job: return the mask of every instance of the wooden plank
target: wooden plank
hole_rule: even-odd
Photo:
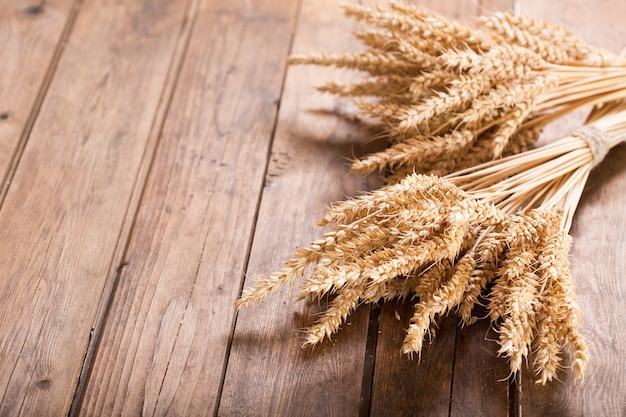
[[[447,416],[450,409],[450,398],[454,358],[457,321],[455,317],[446,317],[438,321],[436,335],[431,343],[426,342],[420,360],[412,360],[400,352],[410,317],[414,314],[409,302],[384,303],[381,310],[375,365],[370,416]]]
[[[601,164],[593,171],[576,214],[571,232],[574,242],[571,259],[575,283],[583,315],[582,331],[589,345],[590,360],[586,376],[582,384],[575,382],[566,368],[560,376],[560,381],[549,383],[545,386],[534,383],[535,377],[532,373],[524,373],[521,404],[524,415],[610,416],[626,415],[626,381],[624,377],[626,350],[626,335],[623,324],[626,317],[623,301],[626,297],[626,283],[624,279],[626,244],[626,164],[626,148],[622,146],[613,150]],[[605,1],[601,5],[576,1],[562,1],[546,2],[531,0],[521,0],[522,13],[565,25],[588,42],[618,53],[626,47],[626,30],[622,21],[626,13],[626,3],[618,0]],[[559,133],[565,134],[568,126],[560,126]]]
[[[278,0],[237,3],[225,1],[204,1],[200,6],[179,82],[168,115],[126,255],[129,264],[122,270],[78,415],[215,415],[234,320],[234,302],[239,294],[262,188],[298,3]]]
[[[508,375],[508,366],[505,361],[496,357],[497,344],[484,338],[490,326],[488,322],[476,324],[457,331],[457,318],[445,317],[432,344],[423,355],[421,363],[414,363],[399,353],[405,329],[408,325],[408,317],[412,315],[410,307],[392,304],[381,308],[380,322],[372,391],[371,415],[426,415],[430,416],[459,415],[483,415],[498,416],[507,414],[509,391],[507,382],[497,382]],[[492,11],[512,9],[512,1],[499,0],[479,3],[446,1],[423,1],[415,2],[448,17],[473,25],[472,19],[486,10]],[[397,312],[404,320],[399,322],[396,317]]]
[[[498,12],[509,12],[513,13],[518,6],[519,1],[515,0],[480,0],[478,7],[478,15],[487,15]]]
[[[197,14],[198,0],[190,0],[181,27],[161,93],[161,98],[156,108],[152,126],[148,135],[146,142],[144,154],[138,169],[134,187],[130,197],[124,221],[119,234],[120,237],[109,268],[107,281],[96,313],[89,344],[85,356],[69,414],[71,416],[76,415],[80,408],[88,379],[104,326],[104,322],[109,311],[112,298],[115,294],[115,290],[121,270],[127,265],[127,252],[130,235],[133,228],[138,208],[142,200],[145,186],[152,164],[156,148],[161,136],[165,119],[171,103],[171,99],[179,77],[183,59],[187,49]]]
[[[72,24],[77,8],[71,9],[75,0],[62,0],[47,4],[36,5],[31,2],[20,0],[8,0],[0,3],[0,206],[7,190],[16,165],[46,91],[61,49],[59,44],[67,35]]]
[[[262,304],[252,306],[239,312],[218,415],[225,416],[337,416],[358,415],[361,405],[361,393],[368,322],[368,308],[359,308],[332,341],[312,349],[301,349],[303,340],[296,332],[314,321],[319,310],[318,306],[295,301],[298,290],[294,287],[281,289]],[[347,175],[346,158],[351,158],[361,135],[358,128],[328,109],[342,113],[349,102],[315,92],[314,87],[332,79],[339,80],[348,74],[316,67],[292,67],[288,71],[272,153],[247,273],[246,287],[251,286],[257,278],[281,268],[283,263],[297,247],[306,245],[321,234],[312,227],[325,211],[325,205],[367,188],[362,178]],[[302,5],[294,47],[294,53],[344,50],[352,41],[350,33],[352,22],[342,16],[336,0],[305,0]]]
[[[490,416],[507,416],[512,402],[516,402],[516,398],[510,398],[508,361],[497,356],[498,345],[497,340],[498,335],[492,328],[488,319],[483,319],[468,327],[458,330],[455,357],[454,375],[450,411],[451,416],[481,415]],[[476,317],[486,317],[487,313],[479,309],[476,313]]]
[[[0,390],[1,394],[0,415],[63,415],[67,414],[89,339],[95,315],[107,278],[137,174],[144,152],[179,31],[184,19],[185,6],[183,2],[125,1],[84,2],[39,114],[0,213],[0,277]]]

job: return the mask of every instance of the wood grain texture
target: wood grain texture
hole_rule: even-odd
[[[144,155],[139,165],[123,223],[120,230],[118,242],[109,268],[108,275],[96,313],[90,336],[90,341],[84,358],[80,376],[75,388],[75,393],[69,415],[74,416],[79,411],[84,392],[104,326],[104,322],[112,300],[121,270],[129,263],[126,259],[129,239],[143,195],[147,177],[151,168],[156,147],[161,135],[165,119],[171,103],[174,90],[177,84],[183,59],[188,46],[192,28],[197,14],[198,0],[192,0],[188,3],[186,14],[181,25],[162,90],[158,105],[155,110],[153,122],[146,141]]]
[[[0,274],[3,278],[0,282],[0,415],[63,415],[67,413],[111,262],[145,145],[184,13],[184,4],[148,1],[100,1],[84,3],[44,101],[0,213]]]
[[[354,110],[352,102],[316,92],[315,87],[329,80],[354,79],[356,73],[316,67],[285,67],[289,52],[351,51],[360,48],[350,34],[354,22],[341,14],[338,0],[152,0],[0,0],[0,343],[0,415],[75,415],[366,416],[409,415],[568,416],[626,416],[624,278],[626,246],[626,144],[617,148],[593,171],[574,222],[573,271],[584,316],[583,331],[590,345],[591,359],[586,379],[579,385],[565,369],[559,381],[543,386],[534,384],[535,375],[524,369],[519,390],[509,389],[507,360],[497,357],[497,336],[485,320],[461,329],[454,317],[441,318],[433,344],[426,344],[420,363],[399,353],[412,304],[389,303],[370,309],[362,305],[332,340],[312,349],[302,349],[299,331],[314,321],[323,306],[296,302],[297,287],[281,289],[266,302],[235,314],[234,305],[242,286],[282,267],[283,261],[323,232],[313,226],[328,204],[379,186],[372,178],[348,175],[348,159],[363,152],[364,126],[348,121]],[[476,14],[510,9],[565,25],[591,43],[619,53],[626,45],[626,3],[620,0],[595,3],[581,0],[414,0],[444,15],[470,23]],[[580,123],[582,113],[551,126],[546,139],[558,137]]]
[[[488,15],[492,13],[505,12],[514,13],[519,4],[519,0],[479,0],[478,5],[478,15]]]
[[[471,326],[459,329],[457,333],[450,415],[459,417],[466,416],[491,416],[496,417],[509,415],[510,402],[517,400],[509,397],[509,368],[507,360],[497,356],[498,345],[497,340],[498,335],[493,329],[488,319],[481,319]],[[487,312],[479,307],[474,314],[478,317],[486,317]]]
[[[626,283],[624,279],[626,246],[626,148],[622,145],[612,151],[592,173],[575,216],[571,234],[575,238],[571,257],[573,274],[583,315],[583,333],[589,343],[590,359],[587,375],[582,384],[574,382],[569,369],[565,369],[558,380],[545,386],[534,384],[535,376],[528,372],[524,374],[521,405],[524,415],[579,416],[626,416],[626,380],[623,375],[626,368],[626,335],[623,324],[626,317],[623,301],[626,296]],[[591,44],[619,53],[626,45],[626,29],[623,24],[623,18],[626,14],[626,4],[618,0],[608,0],[601,3],[591,3],[578,0],[548,2],[529,0],[521,0],[521,12],[553,22],[563,24]],[[565,134],[571,127],[567,124],[556,126],[557,133]]]
[[[7,189],[35,117],[47,88],[47,84],[51,78],[62,40],[67,33],[73,16],[72,9],[73,0],[60,0],[47,4],[37,5],[30,1],[18,0],[7,0],[0,3],[0,206]]]
[[[219,412],[220,416],[337,416],[358,415],[359,411],[368,318],[368,308],[358,308],[334,339],[312,349],[302,349],[298,330],[313,323],[320,307],[302,302],[296,303],[297,287],[280,289],[261,305],[254,305],[239,312]],[[257,278],[280,268],[297,247],[306,245],[321,233],[313,227],[325,211],[325,205],[367,188],[360,177],[347,176],[346,158],[352,157],[354,144],[361,137],[357,126],[350,125],[341,117],[346,101],[315,92],[314,87],[328,80],[342,78],[347,73],[314,67],[289,67],[279,115],[279,119],[247,273],[246,286],[253,285]],[[293,52],[338,51],[350,45],[350,23],[338,10],[338,1],[308,1],[303,1]]]
[[[400,351],[413,310],[410,302],[386,303],[381,307],[372,394],[370,416],[449,416],[450,398],[452,387],[457,320],[451,316],[438,320],[436,335],[430,343],[426,341],[421,356],[412,360]]]
[[[234,302],[239,293],[259,200],[282,86],[286,59],[296,16],[297,2],[286,8],[283,0],[240,3],[210,1],[201,4],[175,94],[167,118],[126,256],[128,263],[122,271],[81,406],[79,415],[213,415],[218,399],[234,317]]]

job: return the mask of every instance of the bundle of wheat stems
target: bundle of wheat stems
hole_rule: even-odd
[[[377,79],[346,86],[333,85],[324,89],[350,94],[378,92],[382,100],[375,104],[362,104],[362,108],[387,107],[379,116],[388,123],[395,143],[386,151],[356,163],[356,167],[398,168],[390,185],[333,206],[319,224],[335,226],[308,247],[299,249],[283,270],[273,273],[242,293],[237,308],[262,300],[275,288],[307,276],[301,287],[300,299],[313,300],[329,297],[329,306],[306,332],[306,344],[314,345],[331,336],[360,304],[411,298],[416,304],[401,351],[419,354],[437,316],[455,310],[466,325],[475,322],[474,307],[484,301],[493,325],[499,335],[500,354],[508,358],[512,375],[520,370],[523,361],[532,351],[539,382],[545,383],[558,375],[564,344],[569,344],[573,353],[571,365],[575,378],[583,378],[588,359],[588,349],[579,329],[581,318],[569,265],[571,219],[590,171],[608,151],[626,138],[626,67],[593,66],[620,60],[604,51],[590,48],[562,28],[523,18],[504,15],[481,19],[490,33],[475,31],[415,7],[392,3],[388,9],[347,6],[348,13],[384,29],[356,34],[377,50],[356,54],[350,62],[345,53],[339,56],[320,55],[293,59],[298,62],[345,65],[368,71]],[[568,137],[536,149],[525,151],[544,124],[582,104],[595,105],[584,126]],[[501,155],[507,147],[513,155],[483,163]],[[403,170],[417,171],[403,175]]]
[[[626,62],[621,58],[587,44],[562,27],[524,17],[501,13],[477,19],[481,29],[474,29],[443,17],[424,8],[402,3],[392,2],[385,6],[369,7],[358,5],[344,5],[345,13],[368,25],[366,29],[355,32],[355,36],[368,48],[364,51],[333,54],[317,53],[291,57],[291,64],[310,64],[343,67],[360,71],[365,76],[362,80],[348,84],[328,83],[319,90],[340,95],[354,97],[363,114],[380,122],[383,137],[389,140],[390,146],[385,150],[355,161],[352,167],[353,172],[393,171],[398,179],[415,170],[442,175],[532,147],[544,126],[551,121],[579,107],[617,99],[626,95]]]
[[[561,230],[569,231],[574,213],[591,170],[602,161],[608,151],[626,140],[626,100],[618,100],[605,103],[594,107],[583,126],[568,136],[535,149],[478,165],[444,176],[450,181],[476,198],[486,202],[492,202],[497,207],[510,213],[522,211],[535,207],[557,207],[563,211]]]

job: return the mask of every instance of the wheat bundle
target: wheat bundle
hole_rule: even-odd
[[[478,19],[479,30],[445,18],[427,9],[407,4],[392,2],[387,6],[368,7],[357,5],[344,5],[345,13],[369,26],[354,34],[368,48],[364,51],[333,54],[317,53],[291,57],[291,64],[330,65],[358,70],[366,75],[363,80],[349,84],[328,83],[319,90],[339,95],[354,97],[363,114],[380,122],[383,137],[388,139],[390,147],[353,163],[352,172],[392,171],[399,178],[413,171],[442,175],[532,147],[544,126],[553,120],[579,107],[626,97],[626,64],[622,58],[588,45],[564,28],[529,18],[500,13]]]
[[[474,198],[445,179],[433,175],[413,174],[398,183],[334,206],[321,223],[334,222],[335,227],[305,249],[301,248],[282,271],[269,275],[244,292],[238,303],[239,308],[263,299],[278,286],[293,283],[302,276],[308,276],[301,286],[300,298],[310,300],[331,296],[330,303],[317,322],[306,330],[306,344],[315,345],[336,332],[352,311],[363,303],[376,303],[396,298],[413,298],[417,301],[402,351],[406,353],[419,353],[435,317],[456,309],[465,323],[473,323],[472,310],[482,294],[488,301],[489,315],[500,333],[501,353],[511,358],[511,371],[516,372],[532,346],[549,360],[549,366],[537,362],[537,369],[545,380],[552,379],[562,344],[567,341],[575,350],[575,375],[582,377],[587,359],[587,349],[577,329],[580,317],[569,272],[567,257],[571,239],[561,229],[561,212],[556,209],[533,209],[523,213],[509,214],[490,203]],[[542,338],[535,333],[540,326],[547,334]],[[491,283],[493,287],[487,295],[483,293]]]
[[[360,304],[381,302],[396,298],[414,300],[414,310],[401,351],[419,355],[436,317],[454,310],[466,325],[478,320],[473,314],[476,304],[485,302],[490,319],[499,336],[499,353],[509,359],[511,374],[518,373],[525,358],[533,353],[538,382],[545,383],[555,378],[562,363],[562,350],[567,343],[573,352],[571,367],[575,378],[583,378],[588,360],[588,350],[579,328],[581,317],[569,264],[571,220],[589,173],[608,151],[626,139],[625,68],[600,66],[619,59],[583,43],[561,28],[524,18],[502,15],[481,20],[491,33],[475,31],[417,8],[393,3],[389,9],[348,6],[347,12],[371,23],[385,22],[385,31],[368,31],[358,36],[387,50],[353,56],[354,68],[369,71],[376,80],[340,87],[350,94],[376,90],[383,99],[374,107],[398,100],[384,111],[396,144],[356,165],[381,157],[394,157],[378,164],[377,168],[400,168],[388,186],[332,206],[319,225],[333,225],[321,238],[298,250],[282,271],[271,274],[243,293],[237,304],[238,309],[265,299],[272,290],[303,278],[299,299],[315,301],[327,296],[330,303],[317,322],[306,330],[306,345],[315,345],[334,334]],[[584,126],[571,135],[537,149],[525,150],[545,123],[585,103],[594,106]],[[453,108],[444,107],[453,102],[448,85],[465,82],[477,73],[488,87]],[[499,66],[482,58],[511,51],[510,61],[501,60],[508,78],[489,75]],[[418,87],[410,83],[425,74],[443,76],[445,88],[423,88],[423,78]],[[407,124],[409,109],[424,122],[405,137],[399,129]],[[337,57],[319,56],[305,62],[345,64],[346,54]],[[544,86],[524,100],[515,95],[514,85],[525,91],[530,84]],[[427,53],[417,65],[401,59],[410,49],[411,54]],[[501,107],[483,107],[480,100],[489,100],[501,93]],[[483,115],[473,126],[466,118],[468,111]],[[487,162],[478,162],[499,157],[506,147],[515,154]],[[440,99],[447,105],[428,112]],[[467,157],[468,149],[482,156],[478,159]],[[363,66],[364,57],[372,58],[371,67]],[[457,137],[451,145],[443,139]],[[418,151],[408,146],[419,142]],[[409,102],[419,95],[421,102]],[[404,176],[403,170],[417,171]],[[504,39],[506,47],[496,45]]]

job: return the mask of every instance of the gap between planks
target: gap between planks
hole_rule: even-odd
[[[374,384],[374,379],[376,356],[376,349],[378,341],[378,332],[380,320],[380,307],[377,306],[370,309],[369,324],[367,331],[365,350],[361,391],[361,402],[359,410],[359,417],[369,417],[372,405],[372,388]]]

